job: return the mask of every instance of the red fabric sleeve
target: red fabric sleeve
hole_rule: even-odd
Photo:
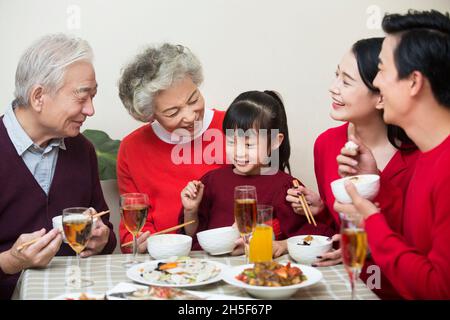
[[[366,219],[366,228],[370,247],[374,259],[399,293],[407,299],[450,299],[450,252],[449,248],[450,238],[450,198],[447,193],[450,188],[450,179],[444,180],[441,184],[434,187],[436,192],[432,197],[435,211],[428,213],[433,215],[433,223],[430,228],[432,242],[430,251],[425,255],[416,248],[407,244],[404,238],[389,227],[384,216],[380,214],[375,214]]]

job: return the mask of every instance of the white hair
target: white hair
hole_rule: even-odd
[[[203,76],[201,64],[194,54],[187,47],[165,43],[159,46],[152,46],[147,48],[140,54],[136,56],[134,60],[124,67],[119,82],[119,95],[127,111],[137,120],[144,122],[148,122],[152,115],[154,108],[153,101],[158,92],[165,90],[172,86],[175,82],[181,80],[187,76],[191,78],[195,85],[199,86],[203,80]]]
[[[79,61],[86,61],[92,63],[93,59],[93,53],[91,48],[87,41],[60,33],[61,34],[53,34],[44,36],[31,45],[22,56],[19,62],[16,70],[14,100],[13,104],[18,105],[25,106],[29,105],[29,100],[31,92],[34,86],[41,85],[47,91],[51,93],[56,93],[63,85],[65,71],[69,65]]]

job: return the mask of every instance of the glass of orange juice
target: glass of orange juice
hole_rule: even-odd
[[[273,232],[272,224],[273,214],[273,207],[269,205],[257,205],[257,217],[256,226],[251,237],[250,242],[250,250],[249,259],[251,263],[272,261],[272,254]]]

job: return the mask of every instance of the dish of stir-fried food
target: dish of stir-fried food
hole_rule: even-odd
[[[292,266],[289,261],[285,266],[275,261],[272,262],[256,263],[253,268],[247,268],[235,278],[249,285],[259,286],[278,287],[298,284],[308,279],[298,267]]]

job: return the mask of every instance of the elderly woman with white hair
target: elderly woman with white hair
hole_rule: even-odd
[[[92,207],[98,210],[106,210],[107,206],[99,182],[96,154],[92,144],[80,134],[80,128],[87,117],[95,114],[92,102],[97,90],[97,84],[92,63],[93,56],[91,48],[86,41],[61,34],[44,36],[28,48],[19,61],[16,73],[15,99],[0,119],[0,200],[0,299],[9,299],[19,275],[23,269],[46,266],[55,255],[74,255],[75,253],[62,239],[59,231],[52,228],[52,218],[62,213],[63,209],[70,207]],[[116,244],[116,239],[107,215],[98,220],[87,245],[81,256],[85,257],[95,254],[112,252]],[[19,248],[23,243],[35,239],[39,240],[21,250]]]
[[[222,129],[224,112],[207,108],[199,87],[203,79],[201,64],[189,49],[182,46],[165,43],[161,45],[147,48],[123,69],[119,84],[119,95],[125,107],[132,117],[146,124],[125,137],[120,146],[117,165],[118,182],[120,193],[144,193],[149,196],[150,204],[147,220],[142,230],[143,234],[137,240],[137,250],[142,253],[146,251],[146,240],[149,234],[178,224],[181,205],[180,193],[189,181],[199,179],[207,172],[220,166],[225,163],[225,156]],[[120,229],[120,243],[127,242],[133,238],[121,220]],[[125,247],[121,249],[126,252],[129,248]]]

